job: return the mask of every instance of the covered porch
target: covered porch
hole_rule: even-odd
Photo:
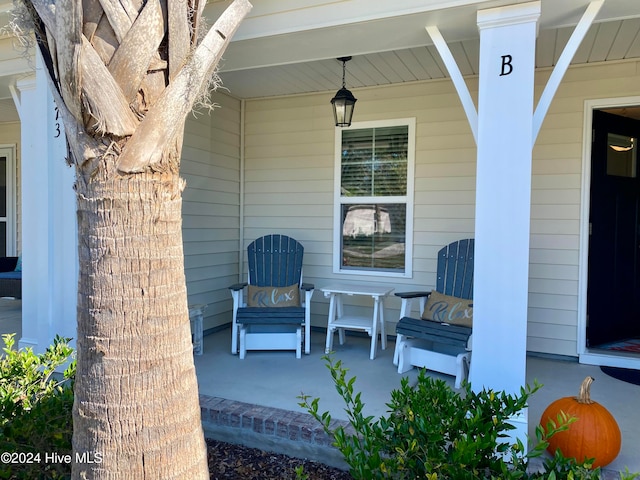
[[[311,353],[296,361],[294,352],[249,352],[243,361],[229,352],[230,332],[228,328],[205,336],[203,356],[194,356],[201,397],[218,398],[269,408],[286,410],[296,422],[307,422],[314,427],[319,426],[315,421],[295,416],[305,411],[298,405],[300,393],[320,398],[320,412],[329,411],[334,419],[347,420],[342,399],[338,396],[324,361],[325,332],[314,328],[311,337]],[[528,436],[535,439],[535,428],[544,409],[557,398],[577,395],[579,385],[585,377],[591,375],[596,379],[592,387],[592,398],[606,407],[616,418],[622,433],[622,449],[616,460],[607,467],[607,478],[619,478],[612,472],[623,471],[627,466],[630,472],[640,472],[640,458],[637,447],[640,443],[640,413],[633,399],[640,395],[640,386],[620,381],[606,375],[596,366],[581,364],[570,358],[550,358],[531,354],[526,359],[526,383],[532,385],[535,379],[544,386],[532,396],[528,410]],[[356,376],[355,391],[361,391],[366,414],[377,416],[386,414],[391,390],[398,388],[402,377],[407,376],[410,382],[415,382],[418,372],[415,368],[403,375],[397,374],[397,368],[392,363],[394,342],[391,336],[386,350],[379,350],[375,360],[369,360],[369,338],[348,335],[345,345],[334,344],[334,360],[341,360],[351,376]],[[267,439],[253,436],[254,425],[245,423],[243,428],[214,428],[208,432],[222,440],[243,442],[252,445],[311,455],[316,451],[320,460],[331,461],[337,458],[321,448],[315,450],[311,439],[300,438],[293,445],[286,441],[272,445]],[[453,388],[454,377],[428,372],[430,376],[443,379]],[[248,411],[253,415],[253,410],[240,407],[237,413]],[[203,411],[203,422],[207,422],[206,407]]]
[[[552,103],[537,142],[527,121],[539,125],[544,118],[519,116],[517,133],[495,127],[478,147],[474,137],[480,133],[468,118],[477,97],[494,99],[479,110],[482,125],[511,125],[512,104],[482,82],[490,77],[481,73],[477,12],[537,3],[513,0],[407,1],[404,10],[368,0],[342,1],[338,11],[328,2],[309,0],[299,9],[288,11],[284,2],[260,2],[229,50],[221,74],[228,92],[219,91],[214,98],[223,108],[188,121],[181,173],[187,181],[183,208],[186,276],[190,303],[206,304],[205,330],[214,331],[231,321],[229,285],[244,278],[244,247],[258,236],[276,231],[294,236],[305,245],[305,279],[319,287],[346,276],[332,268],[340,238],[334,223],[337,132],[331,121],[329,100],[339,85],[339,55],[353,55],[346,82],[359,99],[354,122],[376,122],[412,118],[415,126],[415,194],[408,199],[413,227],[405,232],[412,244],[406,276],[392,278],[364,273],[357,279],[372,285],[393,283],[397,290],[430,289],[434,280],[435,252],[454,239],[474,236],[486,247],[477,250],[485,268],[475,297],[484,338],[474,352],[479,384],[515,389],[534,378],[547,385],[529,411],[529,430],[549,400],[574,393],[586,370],[598,373],[593,396],[612,410],[624,428],[622,467],[640,470],[631,463],[639,429],[631,411],[616,411],[610,402],[627,400],[638,394],[605,384],[600,369],[577,364],[576,358],[594,363],[612,360],[590,350],[586,337],[588,280],[591,111],[614,108],[620,114],[635,116],[632,106],[639,104],[638,73],[640,14],[635,0],[608,0],[589,29],[553,102],[543,94],[583,13],[598,1],[541,2],[539,29],[534,35],[533,20],[517,52],[531,60],[526,96]],[[21,171],[50,171],[48,175],[26,178],[22,187],[25,266],[25,319],[22,344],[43,348],[54,332],[74,336],[75,268],[75,231],[71,173],[62,165],[63,146],[55,131],[54,107],[41,82],[21,80],[12,93],[28,116],[22,123],[36,126],[48,142],[28,142],[32,130],[22,129]],[[228,353],[228,330],[206,336],[205,355],[196,358],[202,394],[225,398],[242,393],[261,406],[281,390],[288,399],[280,408],[295,409],[299,391],[325,398],[334,394],[321,361],[322,334],[315,333],[311,356],[295,363],[288,353],[250,354],[243,364]],[[344,360],[358,378],[377,373],[362,389],[383,408],[387,391],[400,380],[391,363],[382,355],[372,363],[363,355],[362,373]],[[456,61],[444,61],[425,25],[438,28]],[[316,292],[311,320],[317,329],[326,324],[327,304]],[[564,375],[555,362],[525,355],[527,351],[573,358],[560,364],[577,373]],[[470,95],[464,100],[447,69],[456,64]],[[494,58],[505,60],[515,54],[509,37],[500,41]],[[507,185],[496,204],[515,207],[511,194],[518,193],[517,209],[492,209],[495,192]],[[317,394],[290,379],[298,377],[323,386]],[[392,334],[399,304],[389,304],[388,329]],[[292,390],[272,389],[278,371]],[[44,208],[34,200],[45,193],[55,200]],[[211,2],[211,17],[230,2]],[[499,265],[507,271],[496,271],[496,256],[510,260]],[[496,324],[495,306],[498,301],[504,313]],[[547,366],[542,373],[530,371],[537,362]],[[638,368],[639,359],[630,355],[624,360]],[[327,407],[339,416],[342,406]],[[382,384],[382,371],[391,383]],[[236,381],[244,372],[247,383]]]
[[[329,411],[334,419],[347,420],[342,401],[336,392],[324,360],[325,332],[314,328],[311,338],[311,353],[296,361],[294,352],[249,352],[243,361],[229,352],[231,329],[225,328],[204,336],[204,354],[194,356],[198,379],[205,430],[208,436],[225,441],[236,442],[290,454],[302,455],[340,466],[340,454],[328,448],[327,444],[302,435],[257,434],[255,423],[246,423],[248,417],[271,418],[276,424],[279,419],[290,425],[292,421],[297,428],[320,427],[298,404],[300,393],[320,398],[320,412]],[[535,380],[544,385],[530,400],[528,434],[533,439],[535,426],[547,405],[558,398],[575,395],[582,380],[589,374],[596,379],[592,387],[592,398],[606,407],[616,418],[622,433],[622,448],[618,458],[606,468],[606,479],[617,479],[616,472],[628,468],[630,472],[640,472],[640,458],[637,447],[640,443],[640,413],[634,400],[640,395],[640,386],[620,381],[606,375],[596,366],[580,364],[572,358],[550,358],[534,354],[527,356],[526,381],[531,386]],[[379,350],[375,360],[369,360],[369,339],[362,336],[348,336],[345,345],[335,344],[333,357],[349,369],[349,376],[356,376],[355,390],[362,392],[366,415],[384,416],[391,391],[399,386],[404,375],[413,383],[419,374],[416,369],[400,376],[392,362],[394,342],[391,336],[386,350]],[[21,300],[0,299],[0,334],[15,332],[20,336]],[[454,377],[428,372],[431,376],[444,379],[452,388]],[[210,417],[212,411],[218,412],[219,418],[213,421]]]

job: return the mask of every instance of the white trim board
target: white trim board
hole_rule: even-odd
[[[589,225],[591,170],[591,157],[593,129],[592,125],[593,111],[598,109],[622,107],[634,105],[640,105],[640,96],[611,98],[586,100],[584,104],[583,135],[582,179],[581,192],[579,264],[578,299],[577,348],[580,363],[595,365],[602,365],[626,368],[640,369],[640,358],[634,358],[617,354],[608,354],[600,350],[596,353],[586,347],[588,268],[589,242]]]
[[[17,245],[17,201],[16,194],[17,188],[16,165],[16,144],[0,144],[0,155],[6,156],[7,160],[6,171],[7,171],[6,180],[6,192],[5,194],[7,199],[6,212],[6,256],[15,256],[18,252],[16,251]]]

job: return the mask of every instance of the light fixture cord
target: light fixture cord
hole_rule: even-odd
[[[346,61],[343,60],[343,67],[342,84],[342,88],[345,88],[346,83],[345,82],[346,63]]]

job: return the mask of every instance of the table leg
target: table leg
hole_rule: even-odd
[[[203,306],[198,305],[196,306],[189,307],[189,316],[191,325],[191,329],[193,342],[193,351],[195,355],[202,355],[203,351]]]
[[[336,294],[337,310],[337,318],[339,319],[343,317],[344,313],[342,297],[342,294]],[[339,343],[342,345],[345,343],[345,329],[343,328],[338,328]]]
[[[385,350],[387,345],[387,341],[385,328],[384,311],[384,299],[380,298],[379,316],[380,322],[381,349]]]
[[[325,354],[329,354],[332,349],[333,338],[334,328],[332,325],[335,318],[335,312],[336,308],[335,303],[335,294],[331,293],[330,296],[330,301],[328,318],[327,331],[326,343],[325,350]]]
[[[374,301],[373,322],[371,336],[371,343],[370,358],[371,360],[375,359],[377,348],[378,325],[379,321],[379,306],[380,300],[378,296],[374,296]]]

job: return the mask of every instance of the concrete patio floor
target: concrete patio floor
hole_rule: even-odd
[[[336,392],[328,370],[323,360],[325,335],[322,331],[312,331],[311,354],[296,360],[294,352],[248,352],[244,361],[230,353],[230,328],[204,336],[204,355],[194,356],[203,410],[203,422],[208,433],[215,429],[221,440],[238,441],[259,446],[265,436],[249,436],[232,427],[234,415],[243,423],[241,411],[257,418],[286,417],[305,424],[302,430],[312,428],[306,411],[298,405],[300,393],[320,398],[320,412],[329,411],[334,419],[347,420],[342,401]],[[593,399],[606,407],[618,421],[622,434],[622,450],[614,462],[607,466],[605,479],[617,478],[616,471],[640,472],[640,387],[617,380],[602,373],[599,367],[579,364],[572,360],[552,359],[529,355],[527,365],[527,383],[532,384],[535,379],[544,385],[531,399],[529,407],[529,436],[534,439],[534,430],[545,407],[557,398],[576,395],[581,381],[589,374],[596,379],[591,389]],[[351,376],[356,376],[355,390],[361,392],[366,414],[378,416],[386,413],[391,390],[399,387],[401,378],[392,363],[394,342],[391,337],[386,351],[379,350],[375,360],[369,360],[369,339],[364,337],[348,336],[345,346],[334,341],[334,360],[341,360]],[[0,334],[17,331],[19,339],[21,321],[21,300],[0,299]],[[301,455],[321,459],[330,450],[326,439],[297,452]],[[215,411],[228,420],[219,422],[228,426],[211,428],[209,413]],[[301,442],[293,442],[277,445],[267,442],[263,448],[288,451]],[[453,377],[428,372],[433,376],[444,379],[453,387]],[[415,369],[404,374],[414,383],[418,373]],[[334,464],[338,454],[328,461]],[[249,428],[256,430],[255,422]]]
[[[324,354],[325,334],[320,331],[312,331],[311,354],[296,360],[294,352],[248,352],[244,361],[230,353],[230,328],[205,336],[203,355],[195,357],[200,394],[299,412],[306,411],[298,405],[300,393],[319,398],[320,412],[329,411],[333,418],[347,420],[343,404],[335,389],[329,371],[321,358]],[[622,434],[622,449],[618,457],[606,469],[612,471],[624,471],[626,466],[632,472],[640,472],[640,413],[638,407],[640,396],[640,386],[622,382],[606,375],[596,366],[583,365],[571,360],[551,359],[530,355],[527,362],[527,383],[533,385],[534,379],[543,384],[542,388],[531,397],[529,408],[529,437],[535,438],[534,432],[543,411],[554,399],[577,395],[581,381],[589,375],[596,379],[591,388],[592,398],[606,407],[618,421]],[[386,413],[391,390],[399,387],[401,378],[392,362],[394,342],[391,338],[386,351],[379,350],[375,360],[369,360],[369,339],[348,335],[346,343],[341,346],[335,338],[334,345],[334,360],[340,360],[349,370],[348,376],[356,376],[355,391],[361,391],[366,414],[378,416]],[[453,388],[453,377],[427,372],[432,376],[444,379]],[[410,382],[415,382],[418,373],[416,369],[406,373]],[[606,478],[618,478],[608,474]]]

